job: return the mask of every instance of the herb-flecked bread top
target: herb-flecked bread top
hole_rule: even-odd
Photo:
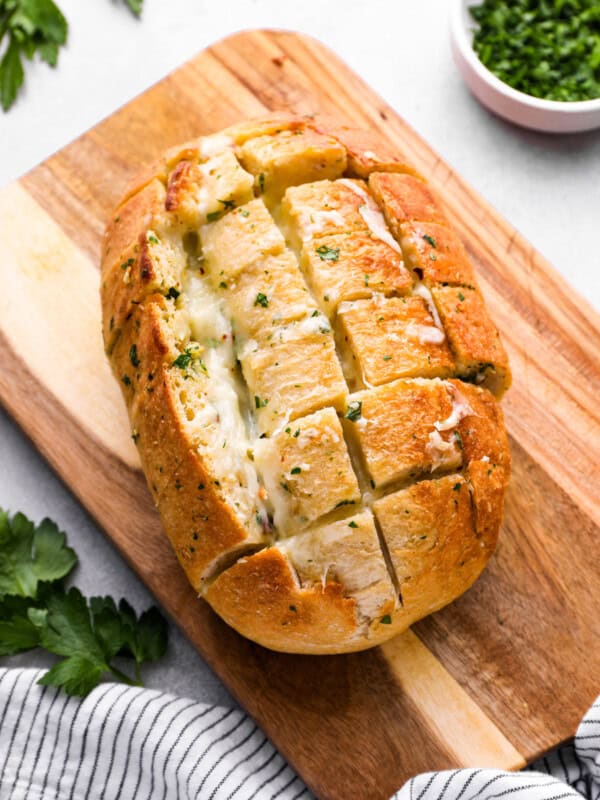
[[[511,381],[507,358],[479,291],[472,263],[433,191],[406,160],[366,132],[288,116],[249,121],[171,150],[131,185],[107,225],[102,258],[102,304],[106,351],[123,392],[147,480],[173,548],[192,585],[230,625],[249,638],[276,650],[306,653],[337,653],[375,646],[457,597],[476,580],[496,545],[509,469],[509,450],[498,400]]]

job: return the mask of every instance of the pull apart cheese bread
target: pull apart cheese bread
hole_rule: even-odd
[[[272,649],[302,653],[341,653],[375,646],[458,597],[479,575],[495,547],[509,472],[509,450],[498,400],[511,382],[507,358],[478,288],[471,261],[432,190],[409,164],[367,133],[342,127],[328,129],[311,119],[278,117],[247,122],[172,150],[133,183],[110,219],[102,251],[102,299],[106,350],[128,406],[132,429],[152,495],[178,558],[195,590],[238,632]]]

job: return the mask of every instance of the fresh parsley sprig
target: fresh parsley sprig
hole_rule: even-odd
[[[32,60],[35,55],[52,67],[57,66],[59,49],[66,44],[68,35],[68,23],[58,6],[51,0],[0,0],[0,51],[3,55],[0,60],[0,103],[6,112],[13,104],[24,82],[25,73],[22,59]],[[124,0],[133,14],[139,17],[142,11],[143,0]]]
[[[52,0],[0,0],[0,44],[7,40],[6,49],[0,63],[0,101],[4,110],[8,110],[14,102],[24,80],[23,56],[31,61],[36,54],[53,68],[57,64],[59,48],[66,43],[68,31],[67,21],[60,10]]]
[[[93,597],[87,600],[76,587],[65,592],[63,582],[77,562],[77,555],[67,544],[65,536],[52,521],[45,519],[37,527],[21,513],[11,519],[5,511],[0,510],[0,657],[40,647],[63,658],[43,676],[38,683],[63,688],[68,694],[85,696],[108,674],[130,685],[141,685],[141,664],[160,659],[167,648],[167,623],[155,606],[138,616],[124,598],[117,605],[111,597]],[[123,671],[114,659],[133,660],[134,675]]]

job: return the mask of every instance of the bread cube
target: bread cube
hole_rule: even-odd
[[[418,380],[402,380],[350,395],[344,419],[346,434],[355,437],[361,450],[374,487],[441,469],[446,470],[459,468],[462,463],[460,440],[455,428],[438,430],[436,423],[440,426],[449,418],[453,410],[452,397],[445,382],[436,379],[430,381]]]
[[[498,332],[488,314],[483,298],[478,290],[466,287],[432,287],[431,292],[455,358],[457,371],[460,376],[473,377],[478,383],[487,388],[498,398],[509,388],[511,379],[507,356],[500,339]]]
[[[106,352],[111,353],[117,337],[137,306],[153,294],[162,294],[167,300],[175,301],[182,289],[182,276],[186,263],[185,255],[177,245],[169,238],[150,231],[140,235],[135,243],[121,254],[121,258],[108,269],[104,270],[101,290],[103,306],[111,308],[111,316],[103,318],[103,333]]]
[[[392,147],[379,136],[373,132],[354,128],[346,125],[339,125],[337,120],[328,121],[325,117],[321,120],[317,119],[311,126],[318,130],[326,131],[335,137],[344,147],[347,153],[348,172],[354,176],[365,178],[372,172],[376,171],[410,173],[419,177],[419,174],[409,160],[399,153],[396,144]]]
[[[368,232],[358,231],[351,233],[322,237],[312,242],[306,242],[302,251],[301,264],[317,299],[331,319],[340,302],[370,297],[375,293],[388,294],[407,294],[412,287],[412,279],[403,264],[401,256],[386,243],[371,236]]]
[[[285,241],[269,212],[261,199],[256,199],[236,209],[217,221],[201,228],[200,235],[204,260],[204,267],[214,284],[217,288],[221,282],[236,278],[242,271],[269,255],[282,254],[285,248]]]
[[[279,331],[268,345],[250,341],[239,355],[243,373],[253,400],[260,431],[269,433],[285,427],[287,422],[326,406],[331,406],[338,410],[344,409],[347,388],[335,349],[331,332],[328,326],[314,332],[311,329],[318,318],[294,323]]]
[[[461,418],[458,424],[458,428],[461,438],[464,459],[466,463],[485,459],[492,465],[496,465],[508,471],[510,467],[510,453],[501,406],[487,389],[457,380],[450,380],[455,403],[461,407]]]
[[[166,200],[166,208],[179,223],[189,228],[196,228],[218,218],[230,210],[250,201],[253,196],[253,177],[244,171],[231,150],[226,149],[202,163],[187,161],[179,162],[169,176]]]
[[[121,204],[108,223],[103,242],[102,263],[103,273],[124,262],[126,251],[131,256],[130,250],[137,244],[141,235],[145,235],[147,230],[165,217],[165,190],[161,181],[155,178],[137,192],[130,196]]]
[[[347,360],[353,360],[365,384],[378,385],[400,378],[413,377],[433,378],[450,376],[454,368],[454,362],[443,332],[437,328],[425,302],[420,296],[383,298],[377,297],[344,304],[338,308],[339,336]]]
[[[487,547],[493,549],[497,542],[503,510],[503,502],[508,476],[506,468],[490,461],[473,461],[468,465],[467,476],[474,501],[475,511],[475,519],[477,535],[481,538]]]
[[[374,511],[388,549],[398,582],[403,603],[409,607],[417,603],[425,615],[439,608],[464,591],[466,575],[473,575],[468,584],[477,576],[489,554],[481,546],[475,531],[475,523],[468,484],[460,474],[454,474],[434,480],[422,481],[375,501]]]
[[[287,250],[278,255],[268,257],[251,265],[245,270],[239,273],[235,279],[221,282],[218,286],[219,294],[224,297],[229,314],[232,319],[238,345],[249,339],[260,341],[272,340],[276,328],[302,318],[320,317],[323,324],[327,325],[309,292],[295,256]]]
[[[402,235],[400,226],[404,223],[411,222],[431,222],[443,225],[449,225],[445,214],[426,183],[410,175],[395,173],[377,173],[370,174],[369,181],[369,187],[375,199],[378,203],[393,234],[400,241]]]
[[[409,222],[401,224],[401,245],[406,264],[429,289],[436,284],[465,285],[474,287],[475,283],[474,271],[469,257],[461,241],[455,232],[450,228],[434,223]]]
[[[318,180],[336,178],[342,175],[346,167],[346,154],[344,149],[334,138],[306,129],[299,129],[292,131],[282,131],[273,135],[260,136],[247,140],[239,149],[239,156],[244,168],[254,175],[256,188],[259,193],[264,194],[268,202],[275,202],[283,195],[287,187]]]
[[[286,231],[286,236],[293,248],[299,251],[303,243],[325,236],[358,231],[368,232],[368,227],[359,210],[365,201],[361,194],[365,187],[362,182],[338,181],[326,180],[292,187],[286,190],[280,209],[280,220]],[[361,192],[354,191],[351,187],[356,183]]]
[[[337,521],[298,535],[278,543],[277,547],[288,556],[303,587],[316,586],[324,587],[329,581],[341,584],[344,595],[355,598],[360,617],[366,617],[368,621],[390,614],[397,605],[397,597],[382,554],[371,511],[365,511],[352,517]]]
[[[272,438],[260,440],[256,443],[254,454],[256,466],[263,477],[264,483],[274,508],[274,523],[280,535],[288,535],[307,525],[338,506],[360,502],[360,492],[343,436],[341,424],[334,408],[326,408],[296,420]]]

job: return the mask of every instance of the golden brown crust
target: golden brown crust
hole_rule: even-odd
[[[261,530],[253,518],[248,526],[243,525],[228,504],[205,463],[190,446],[193,437],[185,425],[185,415],[181,400],[182,392],[202,394],[202,384],[207,378],[190,372],[185,373],[173,363],[179,352],[165,319],[169,304],[162,295],[154,295],[138,306],[123,330],[112,353],[113,370],[119,378],[129,407],[133,438],[137,446],[151,493],[158,508],[178,558],[194,588],[199,591],[205,576],[224,555],[241,552],[262,542]]]
[[[369,187],[378,203],[382,209],[387,222],[396,239],[400,240],[402,236],[401,225],[410,222],[431,222],[443,225],[449,224],[445,213],[429,187],[425,182],[411,175],[396,173],[376,172],[369,175]]]
[[[324,587],[301,588],[287,557],[278,547],[272,547],[238,562],[220,575],[210,586],[204,596],[216,611],[236,630],[270,648],[290,652],[332,653],[371,646],[363,640],[358,640],[356,648],[348,646],[356,632],[355,600],[343,597],[342,587],[337,583],[326,583]]]
[[[414,165],[405,157],[372,132],[348,126],[322,116],[309,123],[311,127],[320,132],[325,132],[337,139],[346,149],[349,173],[354,177],[366,178],[374,171],[407,173],[417,177],[421,177]]]
[[[360,444],[370,476],[375,486],[383,486],[393,481],[405,480],[439,468],[450,469],[460,468],[462,461],[461,450],[456,446],[453,430],[445,430],[440,433],[441,445],[432,447],[431,434],[435,429],[435,424],[448,419],[452,412],[452,399],[443,381],[409,380],[400,380],[352,395],[347,399],[350,410],[360,404],[360,417],[347,423],[349,435],[354,435]]]
[[[471,377],[481,374],[483,384],[499,399],[512,383],[508,359],[497,331],[487,312],[484,301],[479,291],[471,287],[437,286],[431,289],[431,293],[456,360],[458,374],[465,377]]]
[[[349,357],[355,360],[364,383],[376,386],[401,378],[420,377],[448,377],[454,373],[454,361],[446,341],[436,326],[424,300],[420,297],[407,297],[375,298],[357,301],[340,308],[338,317],[344,341]]]
[[[475,528],[475,522],[468,485],[462,476],[454,474],[436,480],[422,481],[376,502],[374,510],[387,542],[391,559],[399,579],[402,602],[406,608],[419,607],[420,617],[439,609],[460,595],[479,575],[490,555],[491,547],[483,547]]]
[[[490,391],[499,396],[511,380],[506,356],[476,285],[470,260],[433,193],[409,162],[372,134],[319,120],[280,115],[246,122],[174,148],[132,180],[107,227],[102,258],[102,298],[105,346],[128,406],[134,436],[151,491],[175,551],[192,585],[231,626],[263,645],[288,652],[333,653],[371,648],[458,596],[477,578],[496,544],[511,461],[501,411]],[[216,391],[207,345],[196,342],[194,330],[207,324],[204,298],[195,311],[180,300],[189,291],[189,272],[202,279],[231,318],[252,415],[265,440],[255,448],[261,482],[252,483],[253,460],[230,469],[220,456],[230,445],[222,417],[228,413]],[[346,378],[358,377],[352,388],[373,387],[349,394],[335,349],[333,332],[316,305],[327,311],[345,359]],[[280,513],[288,518],[274,547],[264,499],[273,513],[280,490]],[[431,290],[431,300],[413,293],[413,279],[404,264]],[[479,386],[451,378],[453,374],[483,383]],[[381,544],[391,557],[390,575]]]

